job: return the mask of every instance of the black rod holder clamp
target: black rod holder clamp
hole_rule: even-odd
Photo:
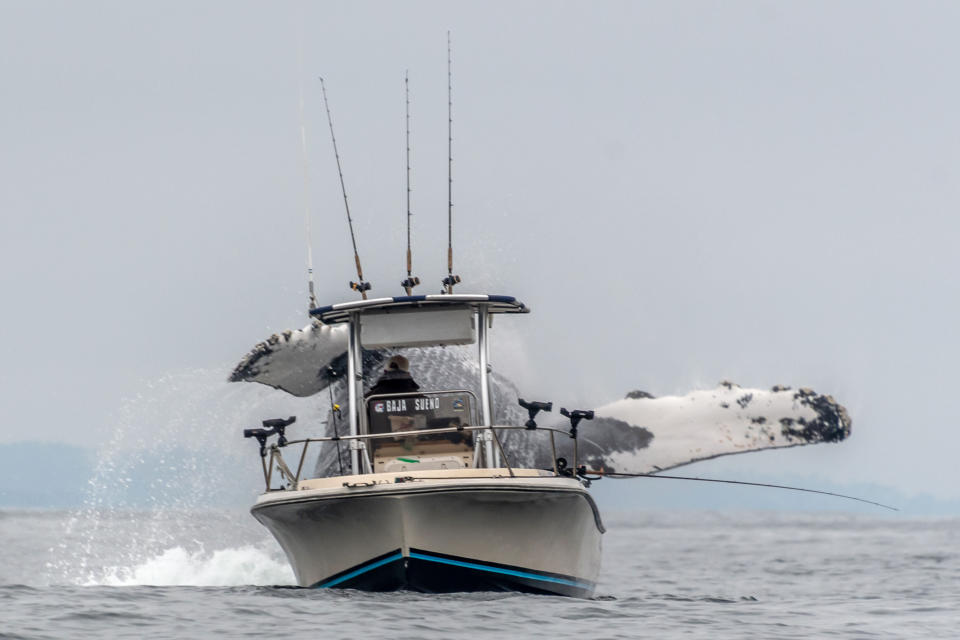
[[[533,430],[537,428],[535,420],[536,415],[541,411],[552,412],[552,402],[528,402],[521,398],[518,401],[519,405],[528,410],[529,418],[525,425],[528,430]]]
[[[569,411],[565,408],[561,408],[560,413],[569,419],[571,424],[570,437],[575,439],[578,435],[578,425],[582,419],[593,420],[595,415],[593,410],[577,410]]]
[[[286,446],[285,429],[296,421],[296,416],[291,416],[286,419],[269,419],[262,422],[264,428],[252,429],[244,429],[243,434],[244,438],[255,438],[258,442],[260,446],[260,453],[261,457],[266,457],[266,444],[269,437],[275,435],[279,435],[277,444],[281,447]]]
[[[285,435],[285,429],[296,421],[296,416],[291,416],[285,419],[280,418],[263,420],[262,424],[264,428],[271,429],[279,436],[277,446],[282,447],[286,446],[287,442]]]
[[[258,429],[245,429],[243,432],[244,438],[256,438],[260,446],[260,455],[262,458],[266,456],[266,442],[269,437],[274,434],[274,430]]]

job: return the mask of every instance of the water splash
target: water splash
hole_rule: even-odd
[[[178,545],[133,567],[123,566],[106,568],[98,581],[89,581],[87,585],[128,586],[148,585],[157,586],[230,586],[253,585],[287,585],[295,583],[293,573],[286,561],[276,559],[270,552],[251,546],[221,549],[208,553],[204,550],[191,551]]]
[[[177,372],[146,383],[140,392],[118,404],[110,437],[99,449],[94,473],[88,484],[84,506],[69,518],[61,542],[49,551],[53,559],[48,565],[50,582],[80,584],[103,583],[107,580],[133,576],[135,572],[179,549],[196,561],[205,548],[226,550],[264,541],[276,549],[276,545],[248,514],[218,513],[213,517],[193,517],[198,512],[230,506],[249,506],[263,486],[255,442],[241,438],[242,428],[258,426],[262,419],[297,414],[296,429],[305,434],[319,431],[326,407],[321,399],[301,399],[258,385],[227,384],[228,367]]]

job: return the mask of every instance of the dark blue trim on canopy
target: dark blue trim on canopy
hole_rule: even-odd
[[[440,307],[452,305],[486,306],[490,313],[526,313],[530,310],[521,302],[517,301],[515,297],[503,295],[453,294],[442,294],[430,295],[421,295],[389,297],[347,302],[319,307],[310,310],[309,314],[327,324],[339,323],[347,321],[351,312],[361,312],[379,309],[409,306],[414,307],[427,308],[436,306]]]

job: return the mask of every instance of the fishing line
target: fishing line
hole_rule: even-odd
[[[350,282],[350,288],[361,293],[362,299],[366,301],[367,297],[366,293],[371,287],[370,283],[364,281],[360,259],[358,252],[348,201],[346,189],[332,122],[332,118],[326,93],[324,79],[320,77],[321,88],[337,166],[351,239],[355,259],[355,263],[358,277],[358,282]]]
[[[861,498],[832,492],[789,486],[773,484],[741,481],[681,476],[650,474],[636,474],[600,471],[591,470],[587,473],[614,478],[646,478],[680,480],[705,482],[773,488],[818,494],[848,499],[896,511],[900,509],[891,506]]]

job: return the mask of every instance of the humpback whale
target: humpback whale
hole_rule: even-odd
[[[844,441],[851,433],[852,422],[847,410],[832,397],[807,388],[793,388],[778,384],[767,389],[745,388],[724,380],[714,388],[693,390],[685,394],[658,397],[641,390],[630,391],[621,399],[594,407],[596,419],[580,429],[578,458],[590,470],[637,474],[658,472],[717,457],[756,451]],[[312,397],[334,384],[334,402],[346,405],[346,390],[341,381],[346,370],[347,334],[343,325],[328,326],[315,323],[301,329],[276,334],[255,346],[234,369],[228,380],[262,383],[300,397]],[[402,350],[416,365],[415,377],[430,389],[439,386],[474,390],[477,364],[461,350],[453,347],[427,347]],[[504,450],[512,465],[548,469],[552,463],[551,447],[541,438],[532,438],[520,430],[501,434]],[[491,374],[494,424],[523,425],[528,416],[517,403],[520,393],[513,381],[495,372]],[[376,370],[393,354],[392,350],[363,350],[364,378],[376,378]],[[317,477],[333,474],[337,463],[336,447],[329,445],[320,453],[315,471]],[[570,441],[557,440],[557,454],[569,456],[573,447]],[[327,416],[325,436],[333,435],[333,416]],[[541,415],[544,426],[563,427],[559,418],[548,424]]]

